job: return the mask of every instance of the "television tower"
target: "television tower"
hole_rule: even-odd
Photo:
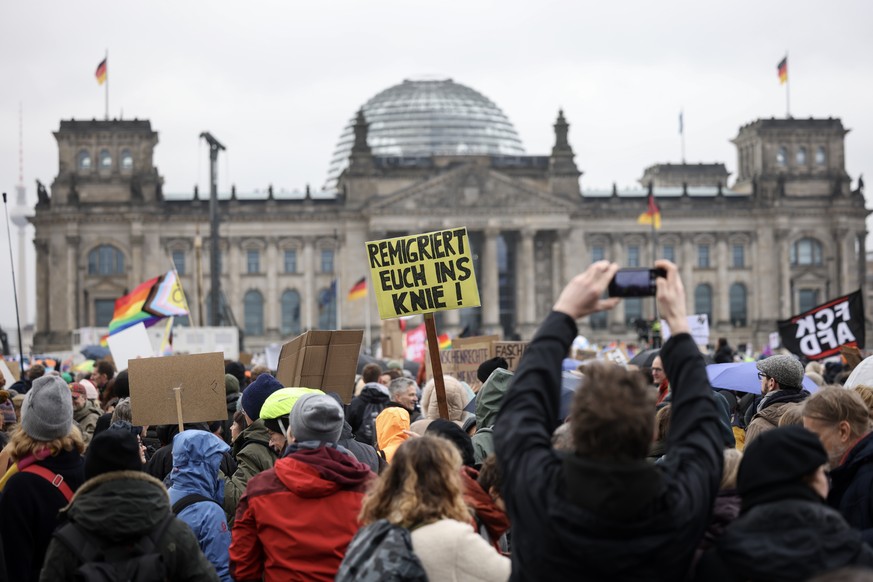
[[[22,322],[25,327],[29,324],[27,283],[31,269],[28,264],[26,256],[29,209],[27,202],[26,188],[24,184],[23,169],[23,108],[20,102],[19,107],[19,175],[16,187],[16,196],[15,205],[12,210],[11,219],[13,223],[17,228],[18,240],[18,255],[16,269],[19,274],[17,282],[19,306]],[[22,354],[25,349],[21,348]]]

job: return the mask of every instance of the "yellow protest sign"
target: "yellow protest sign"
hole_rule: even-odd
[[[395,318],[400,316],[479,306],[480,302],[466,228],[451,229],[402,237],[366,242],[366,250],[381,319]]]

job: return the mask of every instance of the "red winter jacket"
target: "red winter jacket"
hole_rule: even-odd
[[[369,467],[358,462],[354,457],[331,446],[322,446],[315,449],[296,449],[277,461],[274,467],[257,475],[250,480],[238,506],[230,549],[230,573],[236,581],[256,580],[275,581],[314,580],[333,581],[349,543],[359,528],[358,516],[367,484],[374,476]]]

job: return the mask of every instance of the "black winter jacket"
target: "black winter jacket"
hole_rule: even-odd
[[[548,316],[529,345],[504,400],[494,430],[496,453],[504,475],[503,495],[513,527],[512,580],[609,580],[682,581],[698,542],[708,524],[722,471],[723,458],[718,413],[707,377],[703,358],[689,334],[674,335],[660,352],[673,388],[673,412],[666,456],[657,467],[643,460],[636,462],[597,461],[574,455],[561,457],[552,449],[550,437],[557,424],[562,362],[577,332],[576,323],[566,314],[554,312]]]
[[[806,580],[815,575],[850,566],[870,568],[873,564],[873,552],[861,539],[860,533],[850,527],[839,513],[824,504],[807,485],[802,485],[807,493],[754,506],[728,526],[713,548],[705,552],[698,566],[695,579],[701,582],[735,582],[754,580],[774,582]]]
[[[364,387],[359,395],[353,398],[348,408],[348,415],[347,420],[351,427],[356,439],[361,442],[371,445],[376,444],[368,439],[362,438],[361,431],[361,426],[363,422],[363,413],[368,404],[373,404],[376,411],[381,411],[387,406],[390,398],[386,387],[373,383],[369,383]]]
[[[841,465],[830,472],[831,486],[827,501],[829,505],[839,511],[851,526],[862,531],[862,537],[866,543],[873,545],[873,431],[860,440],[849,452],[845,461]]]
[[[19,582],[39,580],[40,571],[52,534],[58,523],[58,511],[67,504],[64,495],[45,478],[35,474],[24,472],[13,475],[8,481],[0,496],[0,536],[9,580]],[[63,477],[65,483],[75,492],[84,482],[84,468],[82,456],[74,450],[61,452],[36,463]]]

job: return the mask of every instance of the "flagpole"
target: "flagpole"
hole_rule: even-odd
[[[109,88],[108,65],[108,49],[106,49],[105,58],[104,62],[106,63],[105,86],[105,120],[108,121],[109,119]]]
[[[790,89],[789,91],[790,83],[790,77],[787,73],[788,61],[788,51],[786,50],[785,62],[786,64],[786,115],[788,119],[791,119],[790,108]]]

